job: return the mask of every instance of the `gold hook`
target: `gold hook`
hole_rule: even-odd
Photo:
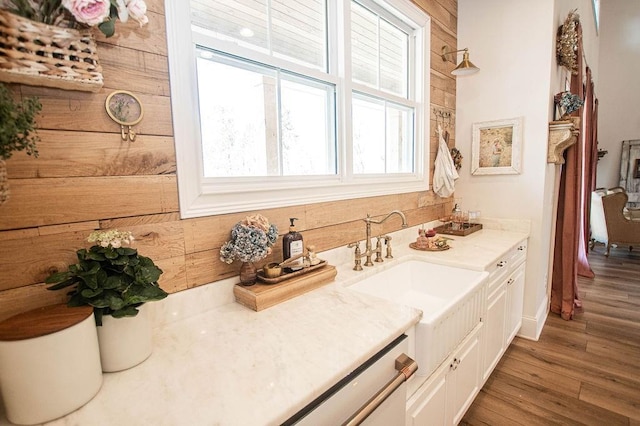
[[[136,133],[132,128],[133,127],[129,126],[128,137],[131,142],[134,142],[136,138],[137,134]]]

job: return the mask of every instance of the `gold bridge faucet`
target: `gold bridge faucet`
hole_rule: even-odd
[[[381,224],[394,215],[400,216],[402,220],[402,227],[405,228],[408,226],[405,214],[398,210],[394,210],[381,220],[373,220],[369,213],[364,220],[366,224],[366,230],[365,251],[362,253],[359,246],[359,242],[349,244],[348,247],[351,248],[355,247],[355,265],[353,269],[358,271],[362,270],[361,261],[362,257],[367,257],[364,266],[373,266],[372,258],[373,254],[376,254],[375,262],[382,262],[382,243],[381,241],[383,238],[387,246],[387,258],[393,258],[390,244],[391,238],[390,236],[378,236],[375,250],[373,249],[371,241],[371,224]]]

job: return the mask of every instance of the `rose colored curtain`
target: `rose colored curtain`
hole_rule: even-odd
[[[551,311],[560,315],[563,319],[568,320],[572,318],[575,308],[581,306],[578,297],[577,279],[578,273],[578,252],[580,237],[580,225],[581,221],[580,206],[581,191],[577,178],[581,173],[581,167],[579,155],[578,143],[565,150],[565,163],[561,174],[556,226],[556,235],[552,278],[551,301]]]
[[[565,320],[571,319],[576,309],[582,307],[579,300],[577,282],[580,248],[584,240],[581,236],[583,217],[583,188],[582,184],[583,168],[583,135],[582,131],[577,143],[568,148],[565,152],[565,163],[561,172],[556,223],[556,235],[552,278],[551,301],[551,311],[560,315]],[[581,26],[578,22],[576,29],[578,33],[578,51],[577,60],[578,70],[577,74],[571,76],[571,92],[584,99],[582,45]],[[583,107],[571,114],[580,117]]]
[[[585,101],[583,108],[583,122],[581,132],[581,137],[584,143],[583,160],[584,166],[582,196],[583,201],[581,231],[581,235],[578,256],[578,275],[586,277],[593,278],[595,275],[590,267],[587,257],[587,251],[589,236],[589,228],[590,208],[592,191],[595,189],[595,177],[597,162],[597,140],[594,134],[596,118],[594,108],[594,85],[590,68],[586,66]]]

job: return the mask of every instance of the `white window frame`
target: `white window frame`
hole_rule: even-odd
[[[337,136],[337,149],[339,153],[338,175],[324,176],[203,178],[195,52],[194,45],[201,36],[191,30],[189,1],[180,0],[165,0],[165,6],[172,109],[181,218],[187,218],[322,202],[428,190],[429,184],[429,167],[430,17],[409,0],[387,0],[388,5],[381,0],[357,0],[365,5],[369,2],[394,14],[400,13],[411,20],[416,29],[415,50],[422,52],[420,63],[414,63],[409,72],[423,78],[408,79],[415,82],[415,156],[415,173],[408,174],[352,175],[353,159],[350,144],[345,144],[346,135],[351,135],[351,120],[343,120],[344,111],[350,111],[352,90],[368,93],[370,89],[346,80],[343,76],[350,75],[350,61],[340,61],[339,57],[350,58],[350,28],[342,16],[350,14],[350,0],[329,1],[330,23],[340,21],[343,28],[329,28],[329,41],[344,51],[329,50],[329,76],[319,72],[317,76],[305,68],[304,74],[336,84]],[[244,48],[232,43],[218,41],[219,45],[224,45],[227,53],[243,56]],[[280,59],[272,57],[265,58],[265,63],[277,64]],[[261,54],[252,50],[251,57],[255,58]],[[334,43],[340,38],[346,43]],[[289,62],[284,68],[292,69]]]

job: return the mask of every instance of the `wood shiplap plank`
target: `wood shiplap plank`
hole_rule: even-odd
[[[37,228],[25,228],[21,229],[12,230],[4,231],[0,231],[0,242],[8,240],[23,238],[35,237],[39,235]]]
[[[413,2],[429,14],[432,18],[437,21],[445,28],[449,30],[453,33],[457,33],[456,29],[457,25],[457,7],[454,15],[448,6],[442,4],[437,1],[429,0],[413,0]]]
[[[37,125],[39,129],[43,129],[113,133],[120,134],[120,126],[109,118],[105,109],[105,103],[107,96],[114,90],[103,87],[97,94],[73,91],[65,91],[54,89],[30,86],[21,86],[21,92],[23,96],[34,96],[38,97],[43,107],[42,112],[37,119]],[[144,109],[144,116],[142,121],[133,127],[136,133],[148,135],[172,136],[173,132],[171,117],[170,97],[136,93]]]
[[[131,19],[125,25],[118,21],[115,34],[108,38],[98,31],[94,32],[98,45],[98,54],[102,45],[109,44],[167,56],[166,31],[165,15],[148,9],[147,16],[149,21],[147,25],[140,27],[136,21]]]
[[[70,225],[59,225],[42,228],[43,232],[36,236],[18,238],[2,241],[3,254],[0,258],[0,291],[41,282],[51,273],[67,269],[68,264],[77,263],[76,250],[90,247],[87,238],[92,231],[98,229],[106,229],[110,227],[100,227],[97,221],[78,223]],[[141,254],[156,260],[184,257],[184,241],[181,221],[145,224],[117,228],[130,231],[134,234],[135,240],[132,247],[137,249]]]
[[[418,206],[417,193],[407,195],[398,195],[321,203],[266,210],[260,212],[278,227],[280,236],[286,234],[288,230],[290,217],[297,217],[296,229],[306,235],[308,231],[314,231],[317,236],[305,239],[305,243],[315,245],[318,250],[327,250],[363,238],[365,227],[363,220],[368,213],[375,217],[396,209],[403,211],[409,220],[412,216],[412,211],[435,203],[434,197],[424,196],[422,205]],[[233,214],[204,217],[188,220],[185,225],[185,245],[188,253],[218,248],[229,239],[230,231],[233,225],[244,217]],[[381,226],[375,225],[375,232],[386,233],[402,228],[399,217],[392,217]],[[438,209],[429,209],[417,213],[413,224],[419,222],[433,220],[441,216]],[[335,223],[336,214],[341,214],[341,222]],[[253,214],[248,211],[245,215]]]
[[[3,241],[2,246],[3,255],[0,259],[0,275],[2,279],[0,283],[0,290],[6,290],[43,282],[48,275],[55,272],[67,269],[68,265],[77,261],[75,250],[86,246],[86,239],[91,229],[81,231],[67,232],[60,234],[51,234]],[[26,257],[25,253],[30,253]]]
[[[158,281],[159,286],[169,293],[174,293],[187,289],[186,270],[185,266],[186,264],[184,256],[178,256],[176,257],[154,260],[154,262],[163,272]]]
[[[7,161],[7,172],[12,179],[29,178],[117,176],[176,174],[175,148],[173,138],[165,136],[138,135],[135,142],[122,141],[119,133],[72,132],[68,131],[40,130],[39,135],[42,141],[38,146],[39,155],[37,159],[22,153],[17,154]]]
[[[186,255],[186,268],[187,270],[186,277],[188,289],[201,285],[210,283],[234,276],[239,274],[240,265],[238,262],[228,265],[219,260],[219,249],[214,249]],[[220,268],[217,270],[213,267],[214,262],[219,264]]]
[[[105,84],[105,88],[116,90],[128,90],[134,93],[143,93],[164,96],[170,96],[170,88],[168,74],[168,62],[166,56],[133,49],[129,49],[109,44],[101,44],[99,51]]]
[[[12,316],[31,310],[38,308],[66,302],[68,298],[64,291],[53,291],[47,290],[48,285],[42,284],[38,284],[0,292],[0,322]]]
[[[11,199],[1,207],[0,230],[76,222],[107,218],[119,217],[124,215],[131,216],[178,211],[177,187],[176,176],[143,176],[84,178],[16,179],[11,179]]]

